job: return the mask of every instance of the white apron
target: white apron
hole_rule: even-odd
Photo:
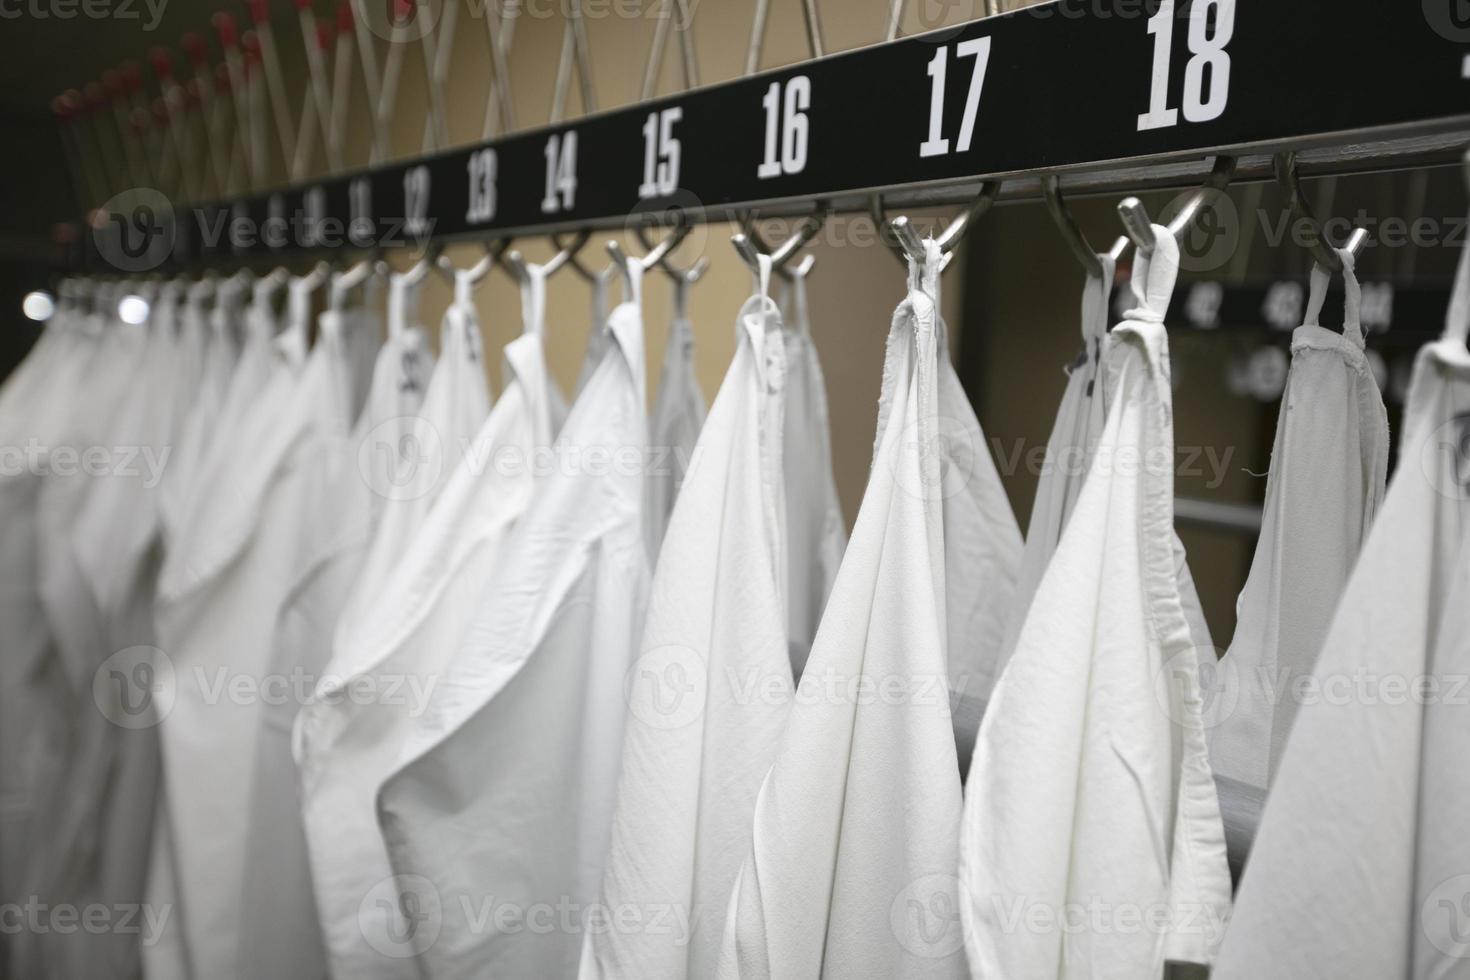
[[[547,371],[544,347],[544,271],[529,265],[530,281],[523,289],[525,333],[505,347],[505,389],[422,526],[355,632],[357,645],[336,649],[313,699],[297,720],[304,809],[314,884],[333,977],[412,979],[418,974],[405,946],[394,940],[386,922],[365,900],[392,872],[377,822],[376,797],[383,780],[394,770],[403,744],[474,615],[507,536],[531,500],[536,484],[532,461],[549,447],[566,411]]]
[[[1470,839],[1464,834],[1470,787],[1463,756],[1470,733],[1464,681],[1470,666],[1466,636],[1470,589],[1465,533],[1470,523],[1470,478],[1467,474],[1467,420],[1470,416],[1470,360],[1465,341],[1470,322],[1470,249],[1462,253],[1445,336],[1418,352],[1406,407],[1397,470],[1335,614],[1313,671],[1312,696],[1299,705],[1239,891],[1237,908],[1214,975],[1218,980],[1314,980],[1433,980],[1465,976],[1470,967],[1466,895],[1470,893]]]
[[[1260,807],[1296,713],[1298,697],[1291,692],[1310,675],[1340,597],[1383,497],[1388,466],[1389,432],[1385,407],[1364,352],[1364,336],[1359,321],[1360,292],[1351,253],[1343,253],[1347,311],[1341,335],[1318,325],[1330,274],[1320,267],[1313,268],[1308,314],[1292,338],[1292,362],[1283,396],[1273,448],[1260,538],[1245,586],[1239,596],[1237,628],[1229,652],[1222,661],[1211,719],[1211,758],[1232,843],[1242,835],[1232,853],[1244,853],[1260,816]]]
[[[252,782],[266,698],[280,698],[284,679],[271,676],[272,643],[278,614],[294,579],[306,510],[302,477],[310,472],[320,393],[336,377],[366,369],[378,339],[366,332],[337,331],[325,320],[319,342],[303,360],[310,297],[293,282],[291,322],[275,344],[279,359],[255,412],[234,436],[238,452],[218,479],[235,490],[213,496],[190,511],[182,537],[189,550],[177,567],[176,578],[161,584],[158,617],[160,646],[172,660],[176,689],[174,705],[160,725],[169,823],[185,945],[194,977],[229,978],[239,975],[243,895]]]
[[[649,575],[643,524],[644,488],[642,466],[647,440],[640,286],[642,267],[632,260],[629,297],[610,316],[611,347],[572,410],[550,460],[553,469],[509,540],[466,635],[402,752],[405,766],[385,784],[379,796],[380,820],[396,877],[364,901],[373,914],[398,912],[407,920],[391,927],[392,938],[419,954],[421,971],[435,977],[566,977],[576,972],[581,936],[576,922],[561,926],[562,906],[578,919],[595,896],[601,880],[626,707],[621,686],[642,630]]]
[[[833,472],[828,404],[824,377],[810,329],[805,266],[787,266],[782,300],[786,346],[785,424],[783,465],[788,513],[806,515],[802,521],[787,521],[787,633],[793,676],[800,678],[825,605],[838,572],[847,543],[846,527]]]
[[[583,979],[632,977],[701,978],[713,976],[721,942],[725,905],[750,839],[756,794],[778,747],[792,695],[791,646],[810,647],[810,636],[790,638],[784,626],[790,619],[816,624],[831,584],[821,579],[826,549],[813,547],[787,560],[790,529],[831,528],[833,515],[816,491],[788,496],[787,462],[803,462],[813,447],[807,438],[827,421],[796,417],[810,406],[789,401],[794,368],[806,374],[814,362],[792,364],[786,357],[795,347],[767,290],[771,259],[761,255],[759,290],[743,307],[736,321],[737,352],[707,418],[673,516],[653,584],[641,653],[625,680],[630,706],[602,903],[609,909],[670,910],[666,929],[587,931],[581,967]],[[800,566],[805,594],[787,592],[788,568]],[[787,604],[805,606],[799,616],[787,614]]]
[[[1154,225],[1154,252],[1135,259],[1132,288],[1137,304],[1109,336],[1107,422],[1075,510],[1034,598],[1014,654],[995,687],[977,742],[967,790],[960,868],[960,910],[972,977],[1161,979],[1166,960],[1209,964],[1229,909],[1230,886],[1223,832],[1205,746],[1195,646],[1182,599],[1173,516],[1173,434],[1167,339],[1163,322],[1178,271],[1178,245],[1168,229]]]
[[[731,978],[956,978],[965,975],[957,925],[929,921],[930,902],[953,905],[961,792],[948,691],[946,581],[952,563],[946,553],[946,493],[966,500],[964,483],[975,470],[949,453],[963,441],[940,438],[964,393],[950,375],[935,294],[941,259],[937,246],[928,241],[928,262],[911,268],[909,295],[895,312],[888,342],[872,473],[848,548],[824,614],[775,760],[759,791],[749,848],[730,898],[717,976]],[[945,474],[963,474],[960,482],[946,483]]]
[[[706,403],[694,369],[694,335],[687,311],[689,283],[676,279],[673,312],[650,424],[646,515],[649,555],[656,561],[669,519],[705,420]]]
[[[1048,442],[1025,539],[1025,545],[1012,611],[996,673],[978,694],[982,701],[988,701],[990,691],[1014,648],[1033,596],[1055,551],[1081,491],[1095,448],[1104,426],[1107,402],[1102,361],[1108,328],[1109,303],[1113,290],[1115,259],[1104,252],[1097,257],[1103,268],[1100,276],[1089,276],[1084,286],[1081,311],[1082,352],[1067,371],[1068,379]]]

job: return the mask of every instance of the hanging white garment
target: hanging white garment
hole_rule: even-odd
[[[770,257],[761,255],[758,291],[742,308],[736,322],[737,352],[706,421],[657,566],[639,658],[628,677],[629,712],[610,847],[599,904],[611,909],[670,910],[666,929],[587,931],[580,974],[584,979],[633,977],[700,978],[713,976],[722,938],[724,907],[750,841],[756,794],[776,752],[792,696],[791,646],[810,647],[811,635],[790,637],[783,625],[794,618],[816,626],[831,583],[822,564],[829,550],[816,546],[791,559],[808,591],[788,596],[788,534],[792,528],[832,528],[828,501],[813,490],[789,496],[788,461],[804,464],[826,422],[798,416],[810,406],[789,400],[796,371],[808,374],[814,362],[792,364],[786,357],[795,347],[768,292]],[[788,617],[787,604],[811,607]]]
[[[623,679],[636,654],[648,589],[649,563],[643,529],[644,488],[641,461],[647,446],[643,338],[640,297],[642,266],[630,260],[627,298],[608,319],[613,343],[571,412],[551,456],[551,472],[511,537],[481,598],[471,626],[403,749],[403,765],[378,796],[380,819],[396,879],[382,883],[383,914],[407,913],[413,917],[388,927],[399,948],[418,954],[421,972],[434,977],[566,977],[576,972],[581,942],[577,924],[544,929],[544,915],[585,914],[600,885],[625,716]],[[520,929],[506,923],[506,915],[523,916]]]
[[[1074,508],[1104,426],[1107,402],[1106,379],[1102,364],[1116,261],[1109,253],[1097,255],[1103,269],[1100,276],[1089,275],[1083,289],[1081,320],[1083,351],[1067,370],[1068,380],[1048,442],[1025,539],[1025,546],[1013,607],[995,676],[986,679],[977,695],[986,702],[1015,645],[1031,602]]]
[[[948,692],[947,574],[963,556],[946,556],[946,493],[965,498],[964,487],[943,481],[946,471],[967,478],[976,470],[948,454],[960,441],[937,438],[964,398],[947,360],[936,295],[942,256],[931,240],[924,268],[911,266],[908,296],[895,312],[888,342],[872,473],[852,536],[814,642],[775,761],[758,793],[749,849],[730,898],[717,976],[747,978],[963,977],[959,934],[933,942],[932,923],[910,919],[910,899],[927,906],[937,887],[952,901],[961,793]]]
[[[650,422],[646,513],[648,517],[646,529],[651,560],[657,560],[669,518],[683,482],[706,415],[706,403],[694,370],[694,335],[688,316],[688,282],[679,278],[675,281],[674,310]]]
[[[574,399],[579,396],[605,356],[610,340],[606,327],[608,318],[607,297],[607,286],[610,279],[617,271],[617,267],[611,264],[595,276],[591,283],[591,324],[588,334],[586,347],[573,392]]]
[[[1464,976],[1469,962],[1464,927],[1470,844],[1463,830],[1470,784],[1462,759],[1470,728],[1463,699],[1469,660],[1465,640],[1470,597],[1466,532],[1470,517],[1465,451],[1470,404],[1470,250],[1464,250],[1443,338],[1422,348],[1414,366],[1396,472],[1332,621],[1277,770],[1214,976],[1227,980],[1267,978],[1354,980],[1426,980]]]
[[[320,418],[312,413],[335,378],[367,373],[378,338],[366,332],[338,331],[330,318],[324,319],[318,344],[304,358],[310,283],[296,279],[291,285],[289,326],[275,341],[278,362],[255,412],[235,435],[237,456],[216,476],[234,492],[213,495],[191,510],[180,539],[187,550],[171,580],[166,569],[158,609],[159,644],[172,660],[176,699],[159,727],[163,750],[167,808],[185,944],[192,975],[225,978],[238,976],[248,826],[258,738],[267,698],[276,698],[291,679],[270,676],[273,632],[297,567],[303,522],[310,514],[302,488]],[[357,392],[366,387],[364,379],[350,385]]]
[[[808,263],[787,267],[782,300],[786,363],[784,456],[783,460],[787,513],[805,515],[801,521],[787,521],[787,632],[793,676],[799,679],[846,548],[847,535],[832,464],[831,439],[825,380],[811,335],[806,285]]]
[[[1314,266],[1306,323],[1293,333],[1291,368],[1284,391],[1273,448],[1260,537],[1247,581],[1239,597],[1237,628],[1229,652],[1220,665],[1223,681],[1214,714],[1210,748],[1228,831],[1256,827],[1261,805],[1296,713],[1296,690],[1310,675],[1340,597],[1383,497],[1388,467],[1389,430],[1385,406],[1364,353],[1364,335],[1359,321],[1360,291],[1350,252],[1345,258],[1346,317],[1341,335],[1318,325],[1330,278],[1327,270]],[[1250,847],[1247,835],[1240,850]]]
[[[1230,886],[1223,832],[1204,741],[1195,645],[1182,602],[1173,521],[1173,434],[1167,339],[1163,322],[1178,271],[1178,245],[1169,229],[1155,225],[1153,253],[1136,257],[1131,286],[1137,305],[1111,333],[1107,358],[1108,419],[1071,519],[1034,598],[1014,654],[997,683],[977,741],[968,787],[962,842],[960,908],[971,973],[975,977],[1129,978],[1159,980],[1166,961],[1209,964],[1229,910]]]
[[[504,349],[505,389],[407,551],[354,631],[358,645],[336,648],[314,696],[299,716],[297,745],[302,774],[303,806],[319,912],[334,977],[413,979],[418,972],[375,908],[363,915],[363,899],[393,874],[377,821],[376,795],[396,765],[404,742],[471,621],[508,534],[531,501],[536,483],[532,462],[549,447],[566,411],[546,367],[544,344],[545,273],[541,267],[528,264],[529,281],[522,286],[525,332]]]

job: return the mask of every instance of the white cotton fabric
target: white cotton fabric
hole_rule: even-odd
[[[987,476],[965,449],[985,445],[977,430],[962,427],[974,419],[946,357],[937,301],[938,247],[931,241],[925,267],[911,270],[909,294],[895,312],[888,342],[873,469],[853,533],[815,639],[775,761],[758,792],[751,841],[730,899],[716,976],[731,978],[813,978],[962,977],[965,971],[957,923],[930,911],[953,908],[961,791],[948,689],[952,609],[946,608],[950,573],[978,583],[983,569],[966,566],[974,553],[949,554],[946,522],[952,507],[974,499],[968,481]],[[964,527],[990,540],[977,515]],[[1015,536],[1015,558],[1021,547],[1013,519],[1001,537]],[[973,608],[957,610],[972,622]]]
[[[788,328],[766,292],[771,260],[761,255],[763,282],[736,317],[737,351],[704,426],[659,558],[640,654],[626,680],[630,707],[609,854],[599,902],[610,909],[668,910],[663,928],[586,932],[581,978],[661,977],[666,980],[713,977],[721,943],[725,904],[750,842],[756,795],[779,743],[792,696],[791,646],[809,647],[812,636],[789,636],[787,622],[817,623],[836,569],[823,564],[832,549],[827,540],[790,556],[791,529],[835,531],[841,551],[841,516],[817,488],[791,495],[788,462],[803,465],[826,445],[826,417],[806,415],[815,406],[790,397],[822,398],[814,352]],[[804,584],[800,594],[787,588],[793,576]]]
[[[333,976],[413,979],[417,967],[389,928],[394,922],[363,902],[393,873],[377,822],[376,793],[396,765],[404,743],[470,623],[507,536],[532,499],[536,483],[533,462],[548,447],[566,412],[547,370],[544,346],[544,270],[528,265],[531,281],[523,287],[525,331],[504,349],[505,389],[407,550],[359,625],[357,644],[335,650],[313,700],[303,709],[298,723],[304,811],[314,883]]]
[[[214,495],[191,510],[180,539],[186,553],[160,586],[158,625],[161,648],[172,661],[176,700],[159,727],[163,750],[167,813],[184,940],[192,976],[237,977],[246,952],[240,948],[249,825],[259,732],[266,719],[264,689],[252,694],[249,685],[269,683],[276,618],[288,596],[299,553],[303,522],[310,513],[303,487],[321,418],[312,412],[336,378],[351,377],[350,391],[362,391],[379,338],[335,318],[324,318],[317,346],[305,354],[310,295],[304,280],[292,282],[290,325],[274,342],[278,359],[255,412],[233,435],[234,451],[216,476],[231,492]],[[244,696],[231,695],[231,683],[247,684]]]
[[[1470,320],[1470,251],[1464,251],[1445,335],[1418,352],[1406,406],[1397,469],[1318,655],[1312,678],[1322,695],[1301,705],[1280,761],[1214,976],[1220,980],[1390,980],[1437,980],[1465,975],[1470,959],[1464,924],[1470,840],[1464,832],[1470,785],[1463,758],[1470,722],[1460,699],[1470,662],[1465,641],[1470,594],[1465,533],[1470,520],[1465,464],[1470,398],[1470,355],[1465,346]]]
[[[1015,646],[1032,599],[1058,545],[1082,489],[1097,442],[1103,430],[1107,404],[1103,358],[1116,261],[1109,253],[1098,254],[1101,275],[1089,275],[1083,289],[1081,312],[1082,352],[1067,370],[1068,379],[1048,442],[1031,512],[1013,606],[996,674],[979,694],[981,701],[988,701],[989,693]]]
[[[650,423],[646,514],[648,518],[646,528],[650,558],[656,560],[675,503],[706,417],[706,402],[695,372],[694,359],[694,334],[688,315],[688,283],[681,279],[675,282],[674,313],[665,347],[661,372]]]
[[[1231,798],[1258,799],[1270,783],[1300,700],[1292,691],[1309,677],[1340,597],[1384,495],[1388,465],[1389,434],[1386,408],[1366,358],[1359,314],[1361,291],[1353,270],[1353,255],[1343,250],[1346,315],[1342,334],[1322,327],[1318,321],[1330,278],[1326,269],[1314,267],[1306,322],[1293,333],[1291,366],[1281,404],[1266,491],[1261,533],[1248,578],[1237,602],[1237,629],[1224,660],[1211,733],[1211,759],[1228,811]]]
[[[379,795],[379,815],[396,879],[382,884],[387,909],[411,918],[392,930],[401,950],[417,953],[422,973],[436,977],[561,977],[575,974],[581,942],[578,923],[600,884],[619,763],[625,708],[623,680],[637,650],[648,589],[649,563],[644,535],[644,477],[638,465],[647,447],[642,319],[639,298],[642,266],[629,262],[629,296],[610,316],[611,346],[573,408],[552,455],[552,468],[505,547],[468,630],[403,751],[404,764]],[[505,914],[536,915],[534,930],[524,918],[505,927]],[[573,922],[563,927],[559,909],[569,906]],[[557,919],[548,932],[538,909]]]
[[[995,688],[981,728],[968,781],[960,866],[960,907],[970,971],[973,977],[1162,978],[1165,961],[1209,964],[1230,906],[1230,881],[1223,833],[1202,727],[1195,643],[1182,600],[1177,541],[1173,531],[1173,442],[1169,361],[1163,317],[1178,274],[1178,246],[1168,228],[1154,226],[1154,252],[1135,259],[1132,286],[1137,305],[1111,333],[1106,365],[1111,406],[1085,486],[1034,598],[1015,652]],[[1131,909],[1146,925],[1129,929]]]

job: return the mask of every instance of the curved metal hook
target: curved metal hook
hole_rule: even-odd
[[[1176,239],[1181,238],[1200,211],[1217,195],[1223,193],[1234,174],[1236,162],[1234,157],[1218,156],[1204,185],[1192,194],[1167,226]],[[1138,197],[1129,196],[1118,204],[1118,211],[1125,230],[1140,254],[1146,257],[1153,253],[1152,221]]]
[[[1332,272],[1339,273],[1343,271],[1343,262],[1326,237],[1324,228],[1307,204],[1300,185],[1295,152],[1285,152],[1276,155],[1273,162],[1277,181],[1287,195],[1289,209],[1293,216],[1308,229],[1308,239],[1304,245],[1318,264]],[[1345,248],[1355,255],[1363,248],[1369,236],[1366,230],[1357,227],[1350,236]]]
[[[1048,174],[1041,177],[1041,187],[1044,203],[1068,245],[1089,275],[1095,278],[1101,278],[1104,272],[1101,260],[1088,242],[1067,206],[1061,192],[1059,175]],[[1114,260],[1120,258],[1130,239],[1121,235],[1115,242],[1109,253]]]
[[[967,232],[994,204],[1001,188],[1001,181],[985,181],[971,204],[963,212],[948,223],[935,241],[945,255],[952,253]],[[881,239],[883,226],[891,229],[895,242],[883,241],[906,266],[909,258],[917,261],[924,260],[923,243],[906,215],[885,222],[880,195],[874,195],[869,207],[880,230]]]
[[[766,243],[756,226],[754,217],[748,214],[742,218],[743,233],[733,236],[732,243],[753,271],[758,269],[758,252],[770,255],[773,268],[784,273],[784,268],[789,261],[814,238],[824,225],[831,209],[823,202],[816,213],[807,216],[799,227],[780,245],[773,249]]]
[[[690,226],[682,211],[676,213],[676,225],[673,231],[662,241],[638,261],[646,268],[659,263],[669,252],[680,244],[690,231]],[[606,244],[606,249],[626,277],[630,259],[616,240],[609,240]]]
[[[486,243],[485,253],[475,264],[465,271],[471,286],[478,285],[487,277],[497,263],[501,262],[503,256],[510,245],[511,239],[501,239]],[[435,267],[451,285],[454,284],[457,270],[448,257],[440,254],[435,261]]]
[[[709,268],[709,258],[702,256],[689,268],[680,268],[673,264],[666,254],[656,264],[675,281],[690,285],[700,280]],[[650,240],[646,226],[641,225],[635,226],[635,234],[646,249],[651,251],[655,246]]]

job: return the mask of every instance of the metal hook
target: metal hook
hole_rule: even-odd
[[[568,257],[567,263],[577,275],[592,284],[605,283],[611,275],[615,267],[610,266],[600,272],[595,272],[587,268],[581,261],[575,249]],[[552,233],[550,237],[552,241],[559,249],[564,247],[561,233]]]
[[[965,211],[949,222],[936,240],[941,252],[946,255],[952,253],[968,230],[994,205],[1001,188],[1001,181],[985,181],[975,199]],[[901,260],[912,259],[920,262],[924,260],[924,246],[907,216],[900,216],[885,223],[896,237],[896,245],[885,241]],[[884,225],[881,201],[876,195],[871,204],[880,227]]]
[[[764,240],[755,225],[753,216],[747,213],[742,220],[743,235],[736,236],[752,244],[751,255],[745,259],[754,270],[757,265],[754,255],[756,249],[771,256],[773,268],[781,269],[803,248],[809,243],[822,228],[830,211],[828,204],[819,203],[817,212],[806,217],[798,228],[779,246],[773,250]],[[747,253],[738,243],[737,248],[744,257]]]
[[[569,262],[574,254],[582,248],[590,238],[590,230],[578,231],[573,242],[569,245],[563,246],[558,242],[559,250],[553,257],[540,266],[544,276],[548,278]],[[523,284],[529,281],[530,276],[525,259],[518,250],[511,250],[504,255],[504,263],[516,280]]]
[[[639,260],[644,268],[658,264],[666,255],[680,244],[690,231],[690,226],[682,212],[675,212],[677,224],[673,231],[662,241]],[[605,247],[625,277],[627,278],[630,259],[616,240],[609,240]]]
[[[1214,196],[1222,193],[1235,173],[1235,157],[1219,156],[1215,161],[1210,175],[1203,186],[1194,192],[1167,227],[1177,240],[1181,238],[1200,211],[1211,202]],[[1118,204],[1120,218],[1128,235],[1141,255],[1149,257],[1153,250],[1152,222],[1146,210],[1137,197],[1130,196]]]
[[[1305,201],[1300,184],[1294,151],[1275,155],[1274,166],[1277,181],[1288,197],[1288,206],[1293,216],[1308,229],[1307,249],[1317,263],[1332,272],[1339,273],[1344,269],[1341,258],[1327,240],[1324,229]],[[1345,248],[1355,255],[1363,248],[1369,236],[1366,230],[1357,227],[1350,236]]]
[[[672,263],[666,253],[657,263],[658,267],[676,282],[692,285],[701,279],[709,267],[709,259],[705,256],[700,256],[690,268],[681,268]],[[635,227],[635,233],[645,249],[652,250],[654,246],[649,237],[647,228],[641,224]]]
[[[511,242],[511,238],[486,243],[485,253],[475,264],[465,271],[471,286],[477,285],[485,279],[497,264],[503,264],[502,259]],[[440,254],[435,261],[435,267],[451,285],[455,282],[457,270],[447,256]]]
[[[1059,175],[1048,174],[1041,177],[1041,190],[1046,207],[1060,230],[1066,242],[1089,275],[1095,278],[1101,278],[1104,272],[1101,260],[1088,242],[1067,206],[1061,192]],[[1120,258],[1130,239],[1125,236],[1120,236],[1108,252],[1114,260]]]

